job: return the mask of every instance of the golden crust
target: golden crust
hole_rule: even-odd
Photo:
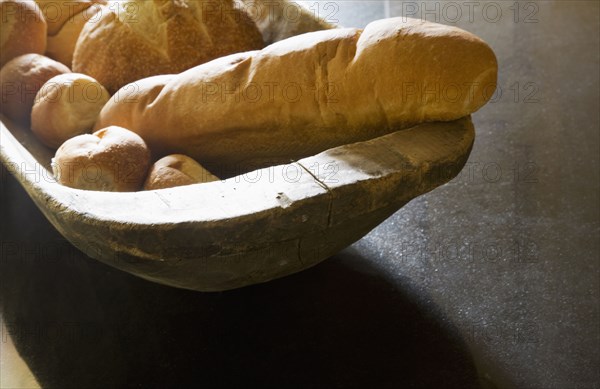
[[[61,74],[69,73],[70,69],[64,65],[58,62],[39,54],[26,54],[15,58],[8,62],[0,71],[0,90],[2,90],[0,109],[2,113],[19,123],[25,127],[29,127],[30,123],[30,117],[36,94],[49,79]]]
[[[123,125],[141,135],[156,155],[179,153],[188,155],[218,175],[231,170],[236,173],[305,157],[342,144],[361,141],[424,122],[454,120],[475,112],[489,100],[496,87],[497,61],[493,51],[485,42],[464,30],[408,18],[392,18],[373,22],[363,30],[349,28],[312,32],[280,41],[259,51],[240,53],[220,58],[169,78],[156,78],[135,83],[139,90],[131,101],[111,99],[101,111],[97,125]],[[165,128],[177,129],[166,133]]]
[[[73,55],[78,37],[86,22],[95,18],[95,14],[100,11],[100,6],[96,5],[97,6],[91,6],[73,16],[64,23],[59,31],[54,35],[48,37],[47,48],[46,55],[70,67],[72,66]],[[102,1],[96,0],[100,3],[105,3]]]
[[[294,36],[304,33],[335,28],[334,25],[321,18],[314,12],[290,0],[234,0],[237,7],[247,10],[250,16],[254,21],[261,32],[265,43],[269,44]]]
[[[150,190],[161,189],[207,182],[218,181],[219,179],[199,164],[193,159],[185,155],[179,154],[174,154],[162,158],[153,164],[151,168],[144,184],[144,190]]]
[[[59,32],[68,21],[70,19],[75,15],[81,12],[95,4],[106,4],[106,0],[35,0],[43,14],[47,24],[48,28],[47,32],[49,36],[53,36],[59,33]]]
[[[47,37],[47,24],[37,4],[32,0],[4,0],[0,2],[0,67],[4,66],[7,62],[16,57],[24,54],[33,53],[42,54],[46,51]]]
[[[79,72],[89,74],[105,85],[109,92],[113,93],[126,84],[149,76],[181,72],[189,68],[227,54],[261,48],[263,46],[261,34],[248,15],[232,6],[231,1],[217,0],[197,2],[190,0],[127,0],[109,8],[105,7],[98,21],[86,23],[77,42],[73,59],[73,70]]]
[[[57,151],[52,163],[53,171],[59,183],[73,188],[91,190],[125,192],[135,191],[139,190],[143,182],[150,163],[150,153],[144,141],[137,135],[121,127],[112,126],[98,131],[93,134],[84,134],[67,140]]]
[[[37,93],[31,115],[31,130],[46,146],[56,148],[70,138],[90,131],[94,124],[100,111],[110,97],[105,88],[95,80],[87,75],[76,73],[69,73],[56,76],[47,81]]]

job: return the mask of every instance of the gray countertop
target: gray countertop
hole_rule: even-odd
[[[492,102],[473,115],[478,137],[463,173],[448,184],[411,202],[357,243],[310,270],[269,283],[222,293],[196,293],[152,284],[90,260],[62,239],[9,174],[2,170],[0,295],[3,319],[0,376],[3,387],[39,385],[50,387],[188,386],[194,383],[203,387],[366,387],[600,388],[599,245],[599,46],[599,1],[549,1],[495,2],[307,1],[316,13],[347,26],[363,26],[371,20],[404,14],[457,25],[482,37],[492,46],[499,60],[499,88]]]

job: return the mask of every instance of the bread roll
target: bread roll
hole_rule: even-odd
[[[100,113],[96,126],[121,125],[141,135],[156,155],[179,153],[188,155],[222,178],[234,169],[236,173],[304,157],[343,144],[365,140],[423,122],[455,120],[478,110],[491,96],[496,86],[497,64],[494,53],[484,41],[461,29],[409,18],[392,18],[371,22],[363,31],[351,28],[313,32],[283,40],[258,51],[237,54],[215,60],[174,76],[149,79],[126,86],[110,100]]]
[[[111,3],[109,8],[104,8],[98,22],[86,23],[77,43],[73,59],[73,70],[94,77],[113,93],[126,84],[149,76],[179,72],[221,56],[237,52],[261,48],[263,44],[260,33],[247,14],[234,8],[231,0],[126,0],[119,2]]]
[[[87,8],[76,14],[66,21],[59,31],[54,36],[48,36],[46,55],[70,67],[72,64],[73,55],[78,38],[83,27],[87,21],[93,21],[100,16],[95,14],[101,11],[99,5],[95,5]],[[104,3],[98,0],[97,3]]]
[[[161,189],[207,182],[218,181],[219,179],[191,158],[181,154],[174,154],[162,158],[153,164],[150,169],[148,176],[144,184],[144,190],[150,190]]]
[[[150,153],[144,141],[137,135],[123,128],[111,126],[91,134],[80,135],[70,139],[60,146],[52,162],[53,173],[59,183],[73,188],[91,190],[125,192],[135,191],[139,190],[143,182],[150,163]]]
[[[48,29],[48,35],[50,36],[57,35],[70,18],[83,11],[99,1],[93,0],[35,0],[42,12],[47,23]],[[99,2],[104,3],[107,3],[103,0]]]
[[[42,142],[52,148],[56,148],[68,139],[77,135],[90,132],[97,118],[98,114],[110,96],[104,87],[94,79],[86,75],[75,73],[70,73],[54,77],[44,84],[36,96],[31,116],[31,129]]]
[[[3,67],[7,62],[16,57],[25,54],[31,53],[44,54],[46,47],[46,43],[47,25],[42,13],[36,3],[32,0],[2,0],[0,3],[0,67]]]
[[[70,69],[64,65],[58,62],[39,54],[26,54],[15,58],[8,62],[0,71],[0,82],[1,98],[0,111],[8,117],[27,128],[30,126],[30,120],[32,109],[36,95],[43,85],[50,79],[58,75],[69,73]]]

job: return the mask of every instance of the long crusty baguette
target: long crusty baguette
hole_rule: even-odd
[[[363,31],[351,28],[312,32],[280,41],[262,50],[231,55],[204,64],[177,75],[153,77],[125,86],[104,107],[95,126],[96,130],[114,124],[130,129],[142,136],[157,157],[171,152],[187,154],[209,169],[222,175],[235,169],[245,171],[310,155],[338,145],[364,140],[423,122],[454,120],[474,112],[486,103],[496,87],[497,65],[494,53],[485,42],[473,35],[457,28],[407,18],[390,18],[371,23]]]

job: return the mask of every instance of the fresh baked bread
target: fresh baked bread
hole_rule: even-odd
[[[106,4],[104,0],[99,1],[95,0],[35,0],[42,12],[47,23],[48,29],[48,35],[52,36],[57,34],[72,17],[88,8],[96,3],[100,2]]]
[[[91,134],[85,134],[74,137],[68,140],[58,149],[52,162],[53,173],[59,183],[73,188],[91,190],[125,192],[136,191],[140,189],[146,175],[150,162],[150,153],[144,141],[137,135],[123,128],[111,126]]]
[[[77,135],[90,132],[97,118],[98,114],[110,96],[104,87],[94,79],[86,75],[75,73],[69,73],[56,76],[47,81],[37,93],[31,115],[31,128],[35,135],[46,145],[55,149],[68,139]]]
[[[47,25],[41,11],[36,3],[32,0],[2,0],[0,3],[0,67],[4,66],[7,62],[16,57],[25,54],[32,53],[43,54],[46,49],[46,43]]]
[[[314,13],[300,5],[292,1],[286,0],[236,0],[237,6],[246,11],[257,25],[263,37],[264,43],[269,44],[297,35],[310,32],[334,28],[336,26],[321,18],[317,17]]]
[[[36,0],[44,13],[49,27],[48,31],[46,55],[70,67],[72,66],[72,59],[78,37],[86,22],[91,20],[92,24],[100,16],[95,14],[100,11],[100,5],[106,4],[106,0],[86,0],[68,1],[46,0]]]
[[[86,23],[77,42],[73,60],[73,71],[91,75],[104,85],[112,94],[125,84],[150,76],[163,74],[178,73],[197,65],[228,54],[261,48],[263,44],[261,35],[256,26],[246,13],[233,7],[232,0],[125,0],[120,2],[110,3],[110,7],[105,7],[98,21]]]
[[[150,190],[161,189],[207,182],[218,181],[219,179],[191,158],[181,154],[174,154],[162,158],[154,163],[151,167],[147,178],[144,184],[144,190]]]
[[[61,74],[65,74],[70,72],[69,68],[62,64],[49,58],[39,54],[27,54],[14,58],[6,64],[0,71],[0,82],[1,98],[0,111],[8,117],[27,128],[30,126],[30,120],[32,109],[36,95],[43,85],[50,79]]]
[[[488,101],[496,87],[497,63],[494,53],[484,41],[461,29],[409,18],[390,18],[370,23],[363,31],[351,28],[326,30],[305,34],[280,41],[260,51],[240,53],[215,60],[174,76],[156,77],[124,87],[101,111],[96,126],[121,125],[141,135],[156,155],[179,153],[188,155],[222,178],[231,171],[246,171],[307,156],[338,145],[360,141],[424,122],[455,120],[476,111]]]

